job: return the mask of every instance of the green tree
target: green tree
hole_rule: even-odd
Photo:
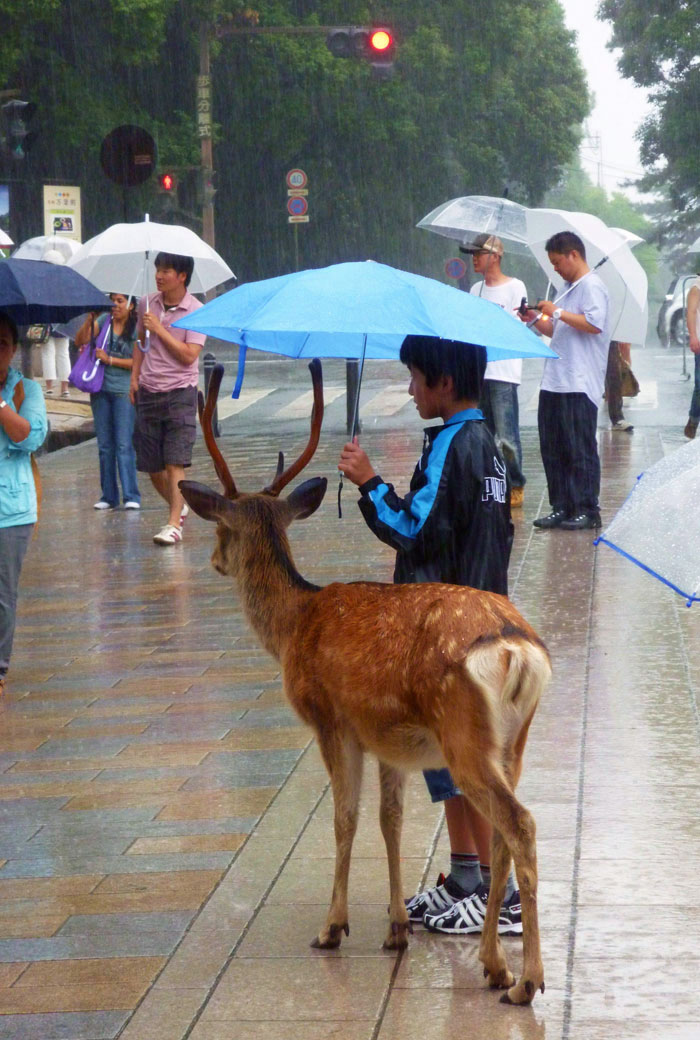
[[[289,270],[294,264],[293,231],[287,221],[285,171],[299,165],[309,174],[309,223],[297,231],[302,264],[309,266],[369,256],[431,274],[441,270],[447,244],[414,228],[421,215],[451,196],[476,193],[501,195],[507,185],[511,198],[536,205],[575,153],[589,101],[572,34],[566,30],[558,0],[432,0],[389,0],[381,5],[363,0],[261,0],[251,19],[242,0],[67,0],[29,0],[35,18],[23,18],[19,0],[8,0],[10,8],[3,49],[5,85],[38,104],[37,128],[41,136],[22,169],[6,164],[0,175],[13,176],[17,238],[41,232],[40,185],[43,180],[62,180],[83,186],[85,237],[116,220],[163,212],[153,182],[125,194],[105,180],[99,165],[99,146],[104,135],[121,122],[142,125],[156,138],[161,166],[195,167],[199,160],[195,100],[200,25],[250,26],[368,24],[381,18],[396,27],[400,40],[394,78],[378,80],[367,62],[332,58],[321,34],[314,36],[232,34],[212,42],[215,141],[217,246],[242,280]],[[194,185],[186,185],[180,206],[164,218],[197,226]]]
[[[696,0],[602,0],[598,9],[599,17],[612,23],[613,32],[610,46],[621,49],[619,71],[639,85],[649,89],[654,112],[642,125],[638,133],[642,161],[648,173],[638,186],[644,191],[657,191],[668,198],[669,204],[658,226],[658,238],[670,240],[680,238],[688,242],[697,236],[700,225],[700,68],[696,59],[700,49],[700,6]]]

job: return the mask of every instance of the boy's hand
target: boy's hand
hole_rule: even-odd
[[[364,450],[360,448],[357,436],[352,442],[346,443],[341,454],[338,468],[351,482],[358,486],[365,483],[376,475]]]

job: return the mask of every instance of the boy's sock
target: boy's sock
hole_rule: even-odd
[[[504,903],[512,896],[516,889],[514,874],[512,868],[508,876],[504,898]],[[490,866],[480,864],[480,868],[484,885],[490,888],[491,880],[491,875]]]
[[[481,872],[478,854],[458,854],[452,853],[450,857],[450,878],[464,891],[465,897],[475,892],[482,882]]]

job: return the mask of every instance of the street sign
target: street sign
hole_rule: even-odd
[[[295,215],[288,217],[288,222],[291,224],[305,223],[309,222],[309,215]]]
[[[445,272],[448,277],[458,280],[466,274],[467,267],[464,261],[460,258],[452,258],[445,263]]]
[[[305,188],[308,182],[307,174],[303,170],[296,168],[289,170],[286,176],[286,181],[288,188],[297,189]]]
[[[302,216],[306,214],[308,210],[308,203],[306,197],[295,195],[290,197],[287,203],[287,209],[289,214],[293,216]]]
[[[100,162],[104,173],[110,180],[124,187],[132,187],[142,184],[150,178],[155,167],[156,157],[156,147],[154,139],[144,128],[126,124],[113,129],[102,141],[100,152]]]

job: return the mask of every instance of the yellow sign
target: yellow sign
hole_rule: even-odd
[[[82,239],[81,210],[81,190],[79,186],[69,186],[43,185],[44,218],[44,233],[48,236],[54,235],[74,239],[80,243]]]

